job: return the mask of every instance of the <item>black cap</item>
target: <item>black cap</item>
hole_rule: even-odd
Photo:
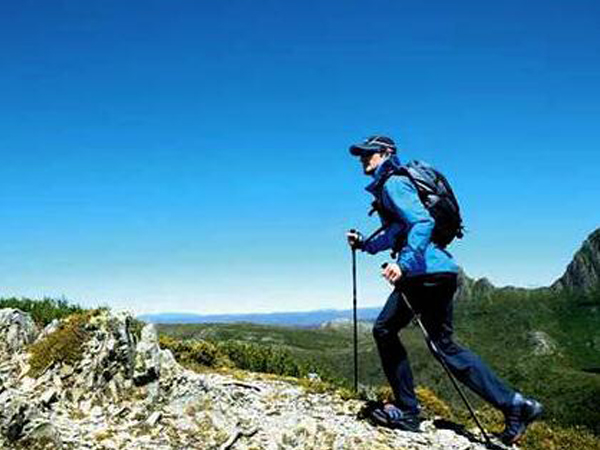
[[[376,135],[368,138],[363,143],[352,145],[350,148],[350,153],[355,156],[359,156],[371,154],[379,152],[387,151],[396,152],[396,146],[394,142],[391,138],[384,136],[380,135]]]

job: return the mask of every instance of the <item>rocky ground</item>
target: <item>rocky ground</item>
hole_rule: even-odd
[[[68,324],[53,323],[40,332],[29,316],[18,310],[0,309],[0,448],[131,449],[422,449],[482,449],[486,447],[448,429],[435,428],[433,421],[424,421],[421,433],[409,433],[377,427],[357,417],[363,402],[342,399],[338,394],[311,392],[291,380],[272,379],[258,374],[230,375],[219,373],[198,373],[182,368],[168,350],[160,349],[154,327],[147,324],[136,337],[131,316],[104,311],[86,319],[82,336],[84,340],[80,359],[74,360],[51,358],[46,366],[36,370],[35,352],[49,348],[39,344],[48,342],[52,333],[63,333]]]

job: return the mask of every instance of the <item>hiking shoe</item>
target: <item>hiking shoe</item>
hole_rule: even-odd
[[[405,411],[392,404],[387,404],[382,407],[375,409],[371,412],[371,417],[377,424],[391,428],[405,431],[418,432],[420,431],[420,420],[418,412]]]
[[[543,406],[535,400],[523,397],[520,393],[516,393],[512,404],[505,413],[505,429],[499,436],[504,444],[511,445],[517,442],[524,434],[529,424],[540,417],[543,411]]]

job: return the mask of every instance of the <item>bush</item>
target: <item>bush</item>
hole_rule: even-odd
[[[453,417],[451,409],[448,404],[439,398],[431,389],[422,386],[418,386],[415,391],[420,404],[429,415],[440,417],[449,418]]]
[[[521,447],[526,450],[600,450],[600,438],[594,435],[582,427],[569,427],[551,426],[542,422],[533,424],[528,431],[521,443]]]
[[[162,334],[159,339],[161,347],[170,349],[179,361],[184,364],[190,364],[208,367],[233,367],[244,370],[294,377],[305,377],[310,371],[309,365],[298,363],[292,355],[284,350],[273,346],[267,346],[233,341],[215,342],[204,340],[194,340],[182,341]]]
[[[219,347],[238,368],[251,371],[277,374],[295,377],[302,377],[307,375],[309,371],[307,367],[297,362],[291,354],[282,349],[272,346],[268,346],[232,341],[228,341],[218,344]]]
[[[30,314],[35,322],[43,327],[55,319],[61,320],[75,313],[81,313],[85,310],[79,305],[70,303],[64,299],[59,299],[45,298],[41,300],[36,300],[25,298],[0,298],[0,309],[5,308],[14,308],[19,309]]]
[[[29,347],[29,351],[31,355],[29,362],[30,366],[29,375],[34,378],[39,376],[48,368],[56,363],[74,364],[81,359],[83,352],[83,347],[89,336],[89,332],[86,327],[90,320],[98,311],[94,310],[83,313],[73,314],[60,324],[58,329],[54,332],[49,334]]]
[[[159,343],[161,347],[171,350],[176,358],[184,365],[197,365],[209,367],[227,367],[231,366],[231,362],[223,352],[214,344],[207,341],[196,340],[186,341],[181,341],[167,336],[161,335],[159,338]]]

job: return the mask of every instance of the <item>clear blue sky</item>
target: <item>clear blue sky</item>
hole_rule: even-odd
[[[347,151],[348,144],[377,132],[392,135],[403,149],[402,158],[427,160],[447,173],[461,201],[469,233],[452,251],[470,276],[487,276],[496,284],[544,286],[559,276],[586,235],[600,225],[600,3],[593,1],[506,1],[502,2],[326,1],[23,1],[12,0],[0,5],[0,296],[64,296],[88,305],[100,302],[137,311],[253,312],[350,307],[350,258],[343,231],[354,226],[367,231],[377,224],[365,215],[370,201],[363,188],[367,181]],[[381,305],[388,290],[377,273],[382,258],[360,258],[360,305]]]

